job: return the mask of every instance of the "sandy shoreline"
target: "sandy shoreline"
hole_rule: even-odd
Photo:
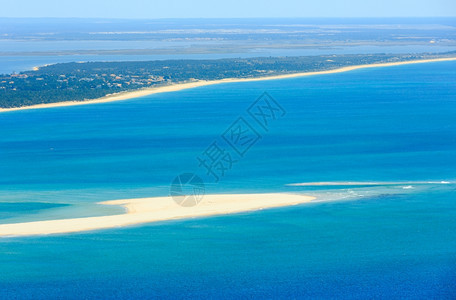
[[[219,80],[207,81],[198,81],[186,83],[173,84],[173,85],[148,88],[140,90],[128,92],[123,92],[102,97],[97,99],[84,101],[71,101],[46,104],[41,104],[24,107],[14,108],[0,108],[0,113],[12,111],[58,107],[95,104],[126,100],[139,97],[160,93],[177,91],[204,86],[226,83],[261,81],[283,79],[300,77],[318,75],[340,73],[367,68],[384,67],[411,64],[436,62],[447,61],[455,61],[456,57],[449,57],[447,58],[442,58],[419,60],[401,62],[369,64],[344,67],[332,70],[309,72],[297,73],[264,77],[250,78],[231,78]]]
[[[295,205],[312,201],[315,197],[296,194],[274,193],[268,194],[232,194],[206,195],[198,205],[193,207],[182,207],[175,203],[171,197],[159,197],[118,200],[101,202],[100,204],[109,205],[116,205],[123,206],[126,210],[126,214],[104,216],[66,219],[7,224],[0,224],[0,237],[24,236],[58,234],[114,228],[168,220],[185,219],[228,214],[258,210],[277,207]]]

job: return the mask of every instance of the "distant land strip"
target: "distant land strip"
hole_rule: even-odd
[[[417,56],[383,56],[373,55],[355,56],[351,55],[335,56],[318,56],[320,63],[314,61],[309,65],[308,57],[271,58],[242,59],[238,60],[249,66],[245,71],[231,69],[222,75],[209,68],[215,65],[222,73],[224,64],[232,65],[236,59],[212,60],[183,60],[178,62],[164,61],[156,62],[97,63],[69,63],[52,65],[14,75],[9,75],[10,84],[14,86],[14,79],[44,82],[45,90],[39,91],[40,85],[30,89],[30,84],[22,86],[18,84],[24,90],[10,90],[12,87],[5,87],[7,80],[1,80],[0,89],[0,112],[6,112],[27,109],[36,109],[102,103],[125,100],[160,93],[178,91],[191,88],[224,83],[273,80],[318,75],[339,73],[368,68],[385,67],[412,64],[451,61],[456,61],[455,53],[447,54],[443,57],[427,54],[417,57],[432,57],[424,59],[409,59]],[[280,74],[276,74],[282,65],[291,66],[294,59],[313,71],[298,72],[294,70]],[[348,64],[355,60],[366,61],[373,57],[381,62],[336,67],[341,64]],[[147,75],[125,75],[132,71],[133,67],[144,71]],[[151,63],[159,71],[152,73],[146,70],[147,63]],[[79,84],[72,88],[66,88],[62,86],[71,86],[72,80]],[[181,73],[170,73],[167,69],[179,69]],[[207,67],[207,74],[196,77],[195,73],[203,73]],[[168,68],[167,63],[179,65]],[[223,77],[231,74],[238,77]],[[147,83],[151,86],[139,88]],[[336,66],[332,63],[340,59]],[[212,77],[223,78],[211,80]],[[268,65],[275,70],[267,69]],[[404,61],[390,61],[404,59]],[[323,59],[327,64],[321,63]],[[83,99],[76,98],[84,96]],[[276,60],[275,64],[271,59]]]

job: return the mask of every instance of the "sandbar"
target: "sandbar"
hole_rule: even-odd
[[[261,194],[220,194],[206,195],[198,205],[191,207],[184,207],[180,206],[170,197],[162,197],[127,199],[99,202],[99,204],[108,205],[118,205],[124,207],[126,211],[125,214],[91,217],[52,220],[7,224],[0,224],[0,237],[10,237],[39,235],[62,234],[106,229],[136,225],[153,222],[171,220],[185,219],[228,214],[260,210],[277,207],[296,205],[312,201],[315,197],[298,194],[280,193],[263,193]]]
[[[421,185],[430,184],[451,184],[456,182],[444,181],[385,181],[369,182],[340,181],[336,182],[311,182],[295,183],[285,184],[288,186],[369,186],[392,185],[402,185],[417,184]]]

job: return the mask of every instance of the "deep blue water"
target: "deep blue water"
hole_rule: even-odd
[[[456,181],[456,62],[446,62],[361,70],[348,73],[282,80],[218,85],[106,104],[0,113],[0,201],[6,203],[36,203],[31,214],[28,206],[3,205],[2,222],[115,213],[119,210],[94,205],[97,201],[168,194],[171,180],[181,172],[196,172],[206,181],[207,193],[293,191],[317,194],[323,199],[349,197],[346,201],[324,202],[252,213],[185,221],[168,222],[138,227],[49,237],[9,238],[0,241],[0,296],[21,298],[96,297],[186,297],[229,298],[233,297],[330,298],[433,298],[455,299],[456,295],[456,190],[454,184],[436,184],[384,187],[342,188],[323,190],[285,186],[289,183],[315,181]],[[216,184],[198,165],[197,157],[240,116],[244,116],[262,137]],[[252,121],[245,111],[266,90],[286,111],[286,116],[270,122],[267,132]],[[71,205],[51,207],[55,203]]]

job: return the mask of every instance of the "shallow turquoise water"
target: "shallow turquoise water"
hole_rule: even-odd
[[[22,298],[57,298],[63,296],[71,298],[97,297],[101,298],[166,297],[179,298],[190,297],[207,298],[258,297],[294,298],[301,297],[326,298],[429,298],[454,299],[456,274],[455,205],[454,191],[432,191],[424,195],[388,195],[357,201],[318,204],[213,218],[150,225],[136,228],[111,230],[98,233],[41,238],[7,239],[0,244],[2,273],[0,286],[3,296],[18,295]]]
[[[396,298],[456,297],[456,268],[456,191],[454,183],[401,186],[320,189],[285,186],[289,183],[315,181],[456,181],[456,62],[446,62],[355,71],[348,73],[263,82],[226,84],[150,96],[135,100],[98,105],[5,113],[0,115],[0,202],[23,202],[72,204],[53,208],[45,204],[31,213],[25,204],[24,209],[3,205],[2,222],[114,213],[120,210],[94,205],[97,201],[168,194],[171,180],[181,172],[196,172],[205,180],[208,193],[290,191],[319,194],[323,199],[351,197],[352,201],[330,202],[237,215],[150,225],[133,228],[49,237],[3,239],[0,243],[0,286],[4,297],[14,292],[21,298],[57,297],[61,295],[112,297],[147,296],[243,297],[256,296],[289,298],[303,296],[349,298],[381,297]],[[271,123],[267,132],[251,122],[262,137],[216,184],[198,165],[197,157],[241,115],[249,120],[245,110],[265,90],[288,112]]]

